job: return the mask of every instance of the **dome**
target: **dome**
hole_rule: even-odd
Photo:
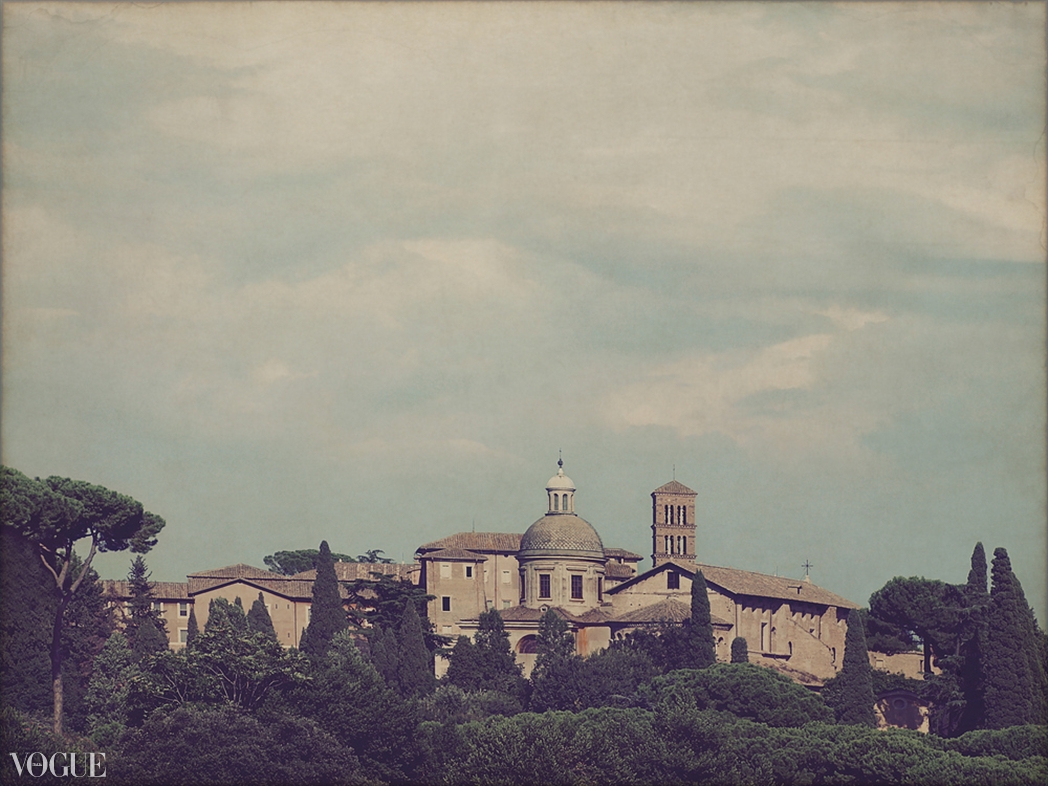
[[[576,515],[562,514],[548,514],[531,525],[522,537],[519,554],[524,557],[563,553],[567,556],[583,556],[604,560],[604,550],[600,536],[592,525]]]
[[[547,491],[563,490],[575,492],[576,488],[572,480],[563,473],[563,461],[558,462],[559,468],[557,474],[551,478],[547,484]]]

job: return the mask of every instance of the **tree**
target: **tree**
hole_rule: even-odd
[[[875,699],[872,688],[872,674],[862,621],[857,609],[852,609],[848,615],[843,662],[841,672],[824,686],[823,694],[826,701],[834,709],[838,721],[842,723],[872,726],[876,723],[874,709]]]
[[[690,631],[695,650],[691,668],[705,668],[716,663],[715,639],[713,635],[711,613],[706,583],[701,570],[697,570],[692,583],[691,594],[691,608]]]
[[[166,523],[162,518],[146,511],[141,504],[132,498],[89,483],[51,476],[43,481],[30,479],[13,468],[1,467],[0,472],[0,509],[4,526],[13,528],[34,544],[40,559],[54,580],[57,605],[51,629],[51,675],[53,702],[53,731],[61,735],[63,722],[62,636],[66,610],[89,574],[94,555],[99,551],[120,551],[128,549],[137,554],[147,553],[156,542],[156,536]],[[74,569],[75,543],[86,538],[91,539],[88,555],[78,569]]]
[[[451,660],[447,674],[449,682],[467,691],[494,691],[508,694],[522,700],[526,696],[526,683],[521,674],[521,668],[516,662],[509,643],[509,636],[505,629],[501,615],[493,609],[481,613],[477,632],[472,643],[465,637],[460,637],[451,654]]]
[[[195,640],[199,634],[199,628],[195,612],[195,606],[190,608],[189,616],[187,624],[186,649],[190,649],[193,645]]]
[[[961,590],[954,586],[941,581],[915,577],[907,578],[895,577],[870,597],[870,616],[879,620],[911,632],[921,640],[924,653],[924,673],[932,673],[932,656],[955,654],[958,646],[957,636],[963,597]]]
[[[254,633],[258,633],[272,639],[273,641],[277,641],[277,637],[273,623],[265,604],[263,593],[259,592],[258,597],[253,603],[247,615],[247,619],[248,629]]]
[[[327,657],[313,664],[310,680],[297,687],[289,693],[290,706],[293,711],[312,719],[361,758],[365,772],[385,782],[404,782],[404,766],[410,762],[412,742],[417,723],[413,710],[380,676],[361,654],[348,631],[342,631],[334,637]]]
[[[583,680],[583,661],[575,652],[575,641],[564,618],[551,609],[541,617],[537,642],[538,655],[531,676],[532,687],[531,710],[538,712],[549,710],[576,710],[580,708],[584,691]]]
[[[393,564],[393,559],[378,556],[384,553],[381,549],[377,550],[369,550],[363,555],[358,555],[356,562],[378,564]]]
[[[986,713],[985,721],[988,728],[999,729],[1016,725],[1045,723],[1045,669],[1035,621],[1018,579],[1012,572],[1007,550],[996,548],[992,564],[992,578],[986,635],[987,649],[982,653],[984,694]]]
[[[745,638],[741,637],[736,637],[732,640],[731,647],[731,663],[745,663],[749,662],[748,651],[748,644]]]
[[[218,597],[211,600],[209,604],[209,612],[207,621],[205,625],[205,632],[211,632],[223,628],[227,628],[238,634],[248,633],[248,625],[241,603],[231,603],[225,598]]]
[[[351,625],[366,631],[381,627],[390,632],[397,627],[402,619],[405,607],[409,603],[414,605],[422,623],[427,648],[433,653],[451,644],[450,637],[438,635],[432,623],[426,615],[428,602],[436,597],[426,593],[425,589],[410,581],[374,571],[369,579],[357,579],[345,583],[349,608],[348,614]]]
[[[369,645],[371,662],[376,670],[388,686],[393,687],[397,686],[397,677],[400,663],[398,643],[395,630],[391,628],[387,629],[381,626],[377,626],[369,630]]]
[[[284,575],[293,575],[316,569],[316,562],[319,552],[316,548],[293,551],[278,551],[263,558],[265,564],[269,570]],[[351,563],[356,562],[356,559],[346,554],[332,553],[332,558],[336,561]]]
[[[433,664],[433,654],[426,648],[421,621],[413,604],[407,604],[397,634],[399,645],[399,669],[397,675],[397,681],[402,695],[406,697],[420,696],[432,692],[435,686],[435,680]]]
[[[93,672],[85,699],[88,731],[93,735],[108,726],[112,731],[111,737],[116,736],[128,723],[128,705],[130,684],[137,672],[133,653],[124,634],[118,631],[110,635],[102,651],[95,660]]]
[[[143,557],[139,554],[132,562],[128,575],[129,595],[129,612],[124,631],[136,662],[143,658],[168,648],[168,640],[165,623],[159,612],[153,609],[152,585],[149,581],[150,575]]]
[[[322,540],[317,560],[317,574],[313,584],[309,623],[303,634],[301,645],[301,650],[314,657],[324,657],[335,634],[347,627],[347,618],[339,590],[339,584],[334,568],[334,562],[327,542]]]

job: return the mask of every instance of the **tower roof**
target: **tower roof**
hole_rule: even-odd
[[[671,481],[661,486],[652,493],[657,494],[663,493],[668,494],[679,494],[697,496],[696,492],[683,484],[675,480]]]

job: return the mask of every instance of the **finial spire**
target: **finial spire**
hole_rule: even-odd
[[[558,461],[558,467],[559,469],[558,474],[562,474],[563,463],[562,454],[562,450],[559,449],[558,452],[559,456]]]
[[[672,472],[673,480],[675,480],[675,464],[673,464],[673,470]]]
[[[810,568],[814,566],[806,559],[802,566],[805,571],[805,580],[810,581]]]

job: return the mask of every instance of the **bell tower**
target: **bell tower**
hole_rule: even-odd
[[[657,567],[669,561],[694,567],[696,552],[696,541],[695,500],[697,493],[678,481],[673,480],[652,492],[652,526],[653,544],[652,555],[653,567]]]

